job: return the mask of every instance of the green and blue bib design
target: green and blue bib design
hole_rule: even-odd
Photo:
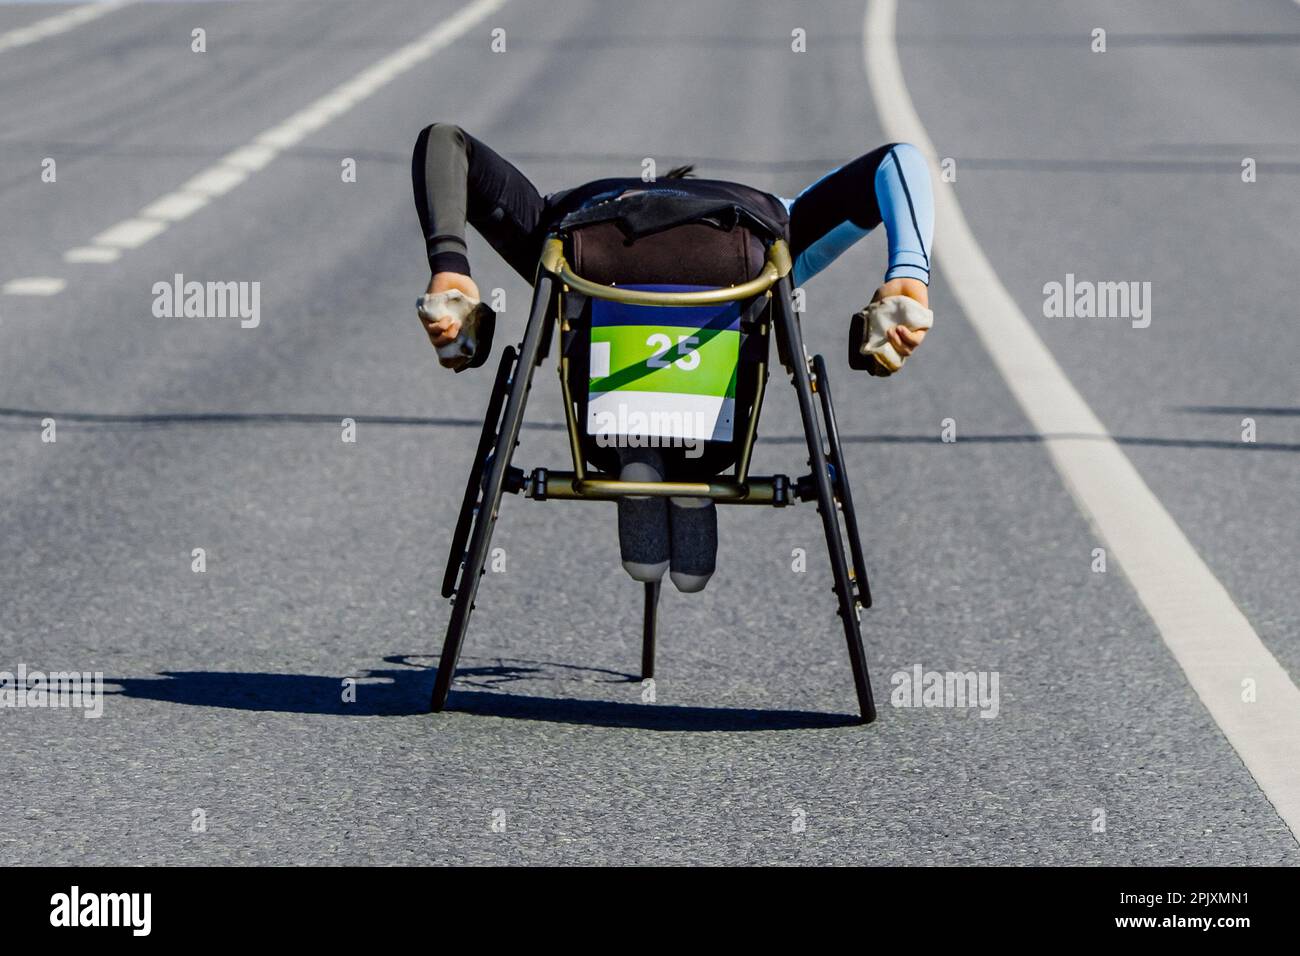
[[[740,303],[684,307],[630,305],[593,298],[591,312],[590,369],[587,434],[603,438],[626,437],[683,441],[730,441],[733,437],[736,377],[740,342]],[[690,291],[705,287],[673,285],[627,286],[631,288],[667,292]]]

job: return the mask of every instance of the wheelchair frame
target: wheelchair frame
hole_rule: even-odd
[[[718,503],[784,507],[799,501],[816,501],[821,516],[862,722],[873,722],[876,712],[860,631],[861,611],[872,605],[856,518],[838,433],[825,363],[820,354],[808,359],[791,299],[791,260],[784,240],[769,241],[765,263],[757,278],[731,287],[680,292],[645,291],[594,282],[575,274],[566,261],[563,235],[553,234],[545,241],[524,336],[519,348],[504,348],[453,537],[441,593],[453,603],[431,700],[431,710],[438,713],[445,706],[490,547],[490,540],[505,492],[543,501],[550,499],[612,501],[624,496],[708,497]],[[691,306],[739,302],[746,308],[763,296],[763,358],[755,364],[755,396],[732,476],[701,482],[639,482],[589,476],[568,375],[568,359],[561,350],[559,367],[573,471],[525,470],[512,465],[534,371],[546,357],[557,320],[568,331],[562,297],[570,292],[632,305]],[[773,327],[777,334],[778,355],[796,390],[809,456],[810,473],[794,481],[784,475],[750,476],[749,469],[768,373],[768,341]],[[645,583],[641,678],[653,677],[660,582]]]

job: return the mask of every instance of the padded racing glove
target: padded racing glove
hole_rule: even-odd
[[[451,316],[460,320],[460,331],[455,341],[436,348],[441,364],[458,372],[483,365],[490,354],[495,325],[495,313],[490,307],[458,290],[453,289],[439,293],[427,293],[417,300],[417,311],[423,319],[435,321]]]
[[[849,340],[849,364],[853,369],[866,371],[875,376],[888,376],[900,370],[905,360],[888,340],[887,332],[898,324],[913,330],[931,329],[933,322],[933,312],[909,296],[887,296],[870,304],[852,317]]]

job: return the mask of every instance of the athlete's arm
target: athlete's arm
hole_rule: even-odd
[[[431,275],[426,291],[427,295],[456,290],[478,302],[482,299],[471,275],[466,237],[467,225],[472,225],[526,280],[531,278],[541,248],[536,228],[544,203],[536,188],[517,168],[455,124],[435,123],[420,131],[411,160],[414,195]],[[448,316],[434,320],[421,315],[421,320],[435,348],[450,345],[461,335],[461,322]]]
[[[933,239],[934,209],[929,170],[921,152],[909,144],[894,144],[887,148],[874,176],[873,189],[887,234],[888,262],[884,283],[875,291],[873,302],[892,295],[907,296],[929,309],[930,251]],[[919,345],[926,335],[926,330],[912,330],[900,325],[889,330],[886,336],[904,359]]]
[[[928,308],[928,289],[934,222],[934,210],[929,171],[922,153],[909,143],[886,144],[828,173],[787,203],[791,218],[791,252],[795,260],[794,283],[801,286],[883,222],[887,234],[888,260],[883,283],[875,291],[872,301],[895,295],[907,296]],[[891,343],[904,357],[919,345],[926,332],[897,327],[889,333]]]

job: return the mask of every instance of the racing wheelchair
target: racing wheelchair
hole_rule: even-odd
[[[794,304],[785,210],[776,197],[735,184],[693,179],[690,189],[631,180],[628,188],[565,214],[544,241],[522,343],[503,349],[455,529],[441,591],[453,603],[430,703],[434,713],[445,707],[505,493],[537,500],[617,501],[622,496],[708,497],[717,504],[782,507],[814,501],[820,514],[861,718],[867,724],[877,717],[860,631],[861,611],[872,605],[862,548],[823,357],[807,357]],[[621,481],[610,433],[644,428],[645,416],[634,425],[609,425],[610,396],[621,406],[666,402],[704,416],[707,434],[693,457],[677,456],[664,481]],[[795,388],[808,450],[808,475],[751,475],[751,461],[769,370],[770,341],[775,336],[778,358]],[[547,358],[558,326],[560,376],[572,469],[522,468],[512,464],[535,369]],[[660,582],[644,582],[641,676],[653,677]],[[657,328],[659,342],[677,340],[676,360],[655,345]]]

